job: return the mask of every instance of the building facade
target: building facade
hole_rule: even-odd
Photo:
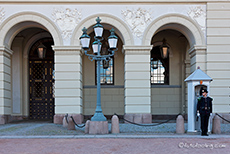
[[[100,74],[102,87],[101,92],[103,114],[109,116],[114,114],[123,115],[130,120],[149,124],[153,118],[166,117],[170,115],[187,114],[187,85],[184,80],[199,67],[214,80],[210,83],[209,95],[214,98],[213,111],[228,116],[230,108],[230,2],[226,0],[219,1],[209,0],[200,1],[196,0],[165,0],[161,1],[155,0],[134,1],[122,0],[99,0],[95,2],[90,0],[70,0],[66,1],[52,0],[47,1],[37,0],[0,0],[0,123],[3,124],[15,119],[27,118],[32,119],[53,119],[54,123],[62,123],[63,116],[67,113],[73,115],[79,124],[83,118],[94,114],[96,106],[96,62],[91,60],[82,52],[79,38],[82,34],[82,28],[86,27],[93,43],[93,27],[96,23],[95,19],[99,16],[104,27],[104,38],[109,37],[109,30],[113,27],[119,39],[118,44],[118,50],[111,61],[109,67],[104,69],[101,64],[102,73]],[[162,57],[161,52],[163,39],[169,48],[168,57]],[[46,56],[39,55],[37,50],[41,45],[46,46]],[[105,41],[102,47],[107,48]]]

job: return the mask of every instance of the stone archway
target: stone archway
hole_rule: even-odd
[[[163,16],[162,16],[153,21],[147,28],[144,33],[143,37],[142,44],[149,45],[151,42],[152,36],[156,34],[158,32],[165,29],[173,29],[178,31],[184,35],[188,41],[190,46],[188,50],[191,61],[192,61],[191,66],[191,72],[195,71],[198,65],[199,66],[205,71],[206,71],[207,67],[205,62],[206,56],[206,50],[205,37],[198,24],[196,23],[191,19],[183,15],[177,14],[168,14]],[[198,61],[197,60],[197,59],[203,59]]]
[[[3,22],[1,26],[1,30],[0,31],[2,36],[0,39],[1,52],[3,53],[1,57],[2,61],[3,61],[3,65],[7,65],[7,67],[2,67],[5,69],[2,74],[7,74],[7,78],[12,80],[6,81],[4,78],[1,82],[5,82],[4,87],[5,91],[2,96],[0,94],[0,99],[3,98],[3,105],[4,111],[0,115],[4,115],[4,123],[8,123],[10,118],[12,121],[15,117],[19,117],[28,116],[28,104],[27,102],[28,97],[23,94],[28,92],[28,87],[22,88],[25,85],[22,83],[27,83],[28,79],[25,81],[22,74],[24,73],[25,68],[29,68],[26,64],[27,60],[23,62],[23,58],[27,58],[23,56],[23,50],[26,50],[25,47],[29,48],[29,46],[22,43],[23,37],[20,37],[19,33],[32,27],[38,32],[44,31],[48,31],[49,35],[48,38],[53,38],[54,42],[58,45],[62,44],[62,40],[61,36],[58,31],[58,29],[52,21],[46,17],[40,14],[32,12],[23,12],[14,15],[10,17]],[[21,101],[18,103],[14,103],[11,105],[7,102],[15,100]],[[16,91],[17,95],[12,94]],[[19,87],[15,90],[14,87]],[[16,74],[17,77],[13,79]],[[9,47],[12,50],[8,50]],[[14,97],[8,97],[12,95]],[[12,45],[14,41],[14,46]],[[13,52],[16,52],[12,55],[12,54]],[[26,42],[30,40],[26,40]]]
[[[0,28],[0,32],[2,36],[0,39],[0,46],[4,46],[3,45],[11,47],[10,46],[15,36],[21,31],[27,27],[26,22],[30,22],[34,23],[33,26],[36,27],[42,28],[50,32],[54,40],[54,44],[58,46],[62,45],[63,43],[63,41],[60,33],[58,30],[57,26],[48,18],[38,13],[32,12],[24,12],[20,13],[13,15],[7,19],[2,23]]]
[[[147,45],[149,45],[151,41],[153,35],[157,33],[159,31],[163,29],[167,29],[166,25],[172,26],[170,27],[173,29],[175,29],[182,33],[184,35],[185,35],[189,42],[191,48],[192,47],[195,45],[205,46],[205,41],[204,36],[201,30],[197,24],[191,19],[183,15],[177,14],[168,14],[164,16],[162,16],[153,21],[146,29],[143,35],[143,37],[142,44]],[[171,25],[176,25],[176,27],[174,26]],[[176,28],[177,26],[177,30]]]
[[[164,39],[160,37],[166,37],[171,31],[179,32],[176,38],[171,38],[171,42],[174,46],[174,50],[173,57],[170,62],[171,64],[174,60],[173,68],[177,68],[175,64],[176,61],[180,61],[180,67],[184,67],[179,70],[171,72],[171,74],[177,72],[175,76],[179,74],[178,81],[174,80],[176,81],[172,84],[171,82],[168,86],[163,87],[163,86],[155,88],[156,87],[152,86],[152,95],[151,97],[156,98],[154,99],[152,99],[152,112],[156,112],[155,115],[160,113],[156,113],[160,110],[160,107],[164,106],[164,109],[169,109],[174,108],[176,111],[171,111],[167,113],[167,110],[163,111],[168,114],[177,114],[181,112],[185,114],[186,106],[185,100],[186,96],[186,93],[184,93],[186,86],[184,80],[189,73],[196,69],[196,65],[200,65],[200,61],[197,61],[198,58],[205,58],[205,51],[206,51],[204,34],[201,30],[199,26],[191,19],[183,15],[177,14],[169,14],[158,18],[151,23],[147,28],[144,33],[142,43],[146,45],[153,44],[152,39],[158,34],[158,38],[153,41],[160,41],[159,38]],[[173,89],[173,86],[175,90],[174,93],[173,98],[175,102],[180,102],[173,106],[169,106],[173,103],[167,103],[173,100],[166,100],[164,104],[164,101],[161,106],[157,106],[158,101],[157,98],[158,96],[154,95],[156,91],[160,88],[170,95]],[[180,50],[175,47],[177,39],[177,44],[181,42],[179,39],[180,35],[186,39],[186,44],[183,48],[183,56],[180,54],[175,50]],[[188,61],[191,61],[190,68],[191,69],[187,69]],[[172,32],[171,36],[177,33]],[[160,33],[164,34],[159,37],[159,36]],[[180,59],[179,60],[179,56],[182,56]],[[176,94],[175,91],[179,91]],[[177,110],[175,107],[177,105]],[[203,66],[203,68],[207,66]],[[165,96],[160,96],[163,97]]]

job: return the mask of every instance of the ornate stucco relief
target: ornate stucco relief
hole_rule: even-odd
[[[190,10],[188,12],[189,17],[191,18],[196,22],[197,22],[204,34],[206,33],[206,12],[205,7],[199,6],[195,6],[197,7],[190,7]]]
[[[152,20],[150,9],[149,11],[145,9],[139,8],[136,10],[126,9],[124,12],[123,9],[121,14],[122,14],[125,21],[131,28],[132,31],[134,35],[138,37],[142,37],[143,33],[145,29]]]
[[[72,32],[81,19],[82,17],[81,12],[80,12],[76,9],[64,8],[66,9],[60,8],[54,8],[52,15],[52,19],[54,20],[61,30],[63,39],[69,39],[72,34]]]
[[[3,21],[5,17],[5,13],[4,8],[0,7],[0,22],[2,22]]]

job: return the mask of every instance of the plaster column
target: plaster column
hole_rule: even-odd
[[[24,38],[22,37],[16,37],[14,40],[14,41],[11,48],[14,52],[11,59],[12,59],[12,80],[12,116],[20,118],[22,118],[22,103],[24,103],[22,100],[22,93],[23,87],[26,87],[24,83],[23,85],[23,79],[21,78],[25,78],[26,74],[25,76],[22,72],[23,68],[22,67],[22,56],[23,42]],[[28,62],[27,59],[25,62],[29,63]],[[27,82],[29,81],[27,80],[26,80]],[[26,66],[25,68],[27,68]],[[28,105],[27,103],[26,105]]]
[[[192,46],[194,47],[190,48],[188,52],[189,52],[190,60],[191,67],[190,71],[193,72],[198,68],[196,67],[200,66],[201,69],[205,72],[207,72],[207,61],[206,46]]]
[[[10,117],[11,113],[11,57],[13,53],[14,52],[5,47],[0,47],[0,124],[4,124],[8,122],[9,122]]]
[[[76,123],[82,123],[83,119],[82,110],[82,59],[81,46],[54,46],[53,49],[55,52],[55,108],[54,123],[58,123],[62,124],[63,117],[67,112],[70,117],[72,115]]]
[[[151,108],[151,94],[150,73],[150,57],[152,46],[124,46],[124,56],[125,54],[124,63],[124,70],[125,76],[124,74],[125,85],[124,89],[125,93],[125,114],[124,118],[133,122],[140,123],[151,123],[152,121]]]
[[[187,92],[188,88],[186,84],[184,83],[182,84],[184,88],[182,88],[182,92],[184,93],[184,97],[182,98],[185,98],[181,100],[184,100],[182,107],[182,114],[184,115],[188,113],[187,110],[187,103],[188,105],[187,101],[188,103],[187,97],[188,99],[187,94],[188,96]],[[190,60],[185,60],[184,62],[185,68],[185,73],[184,71],[185,74],[184,75],[186,79],[191,73],[190,72]]]

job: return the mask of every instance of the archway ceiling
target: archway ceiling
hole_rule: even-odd
[[[193,44],[195,44],[195,40],[192,38],[194,38],[190,30],[184,26],[179,24],[175,24],[171,23],[172,24],[167,24],[159,28],[154,35],[155,35],[160,32],[166,30],[175,30],[174,34],[176,34],[176,30],[178,32],[177,35],[182,34],[183,34],[188,41],[190,45]],[[179,35],[178,37],[180,37]]]
[[[43,26],[39,24],[34,22],[29,22],[29,21],[27,22],[22,22],[15,25],[10,29],[6,36],[5,40],[5,44],[9,46],[10,47],[12,43],[16,36],[21,36],[25,38],[27,38],[31,36],[36,34],[37,33],[47,31],[47,29]]]

